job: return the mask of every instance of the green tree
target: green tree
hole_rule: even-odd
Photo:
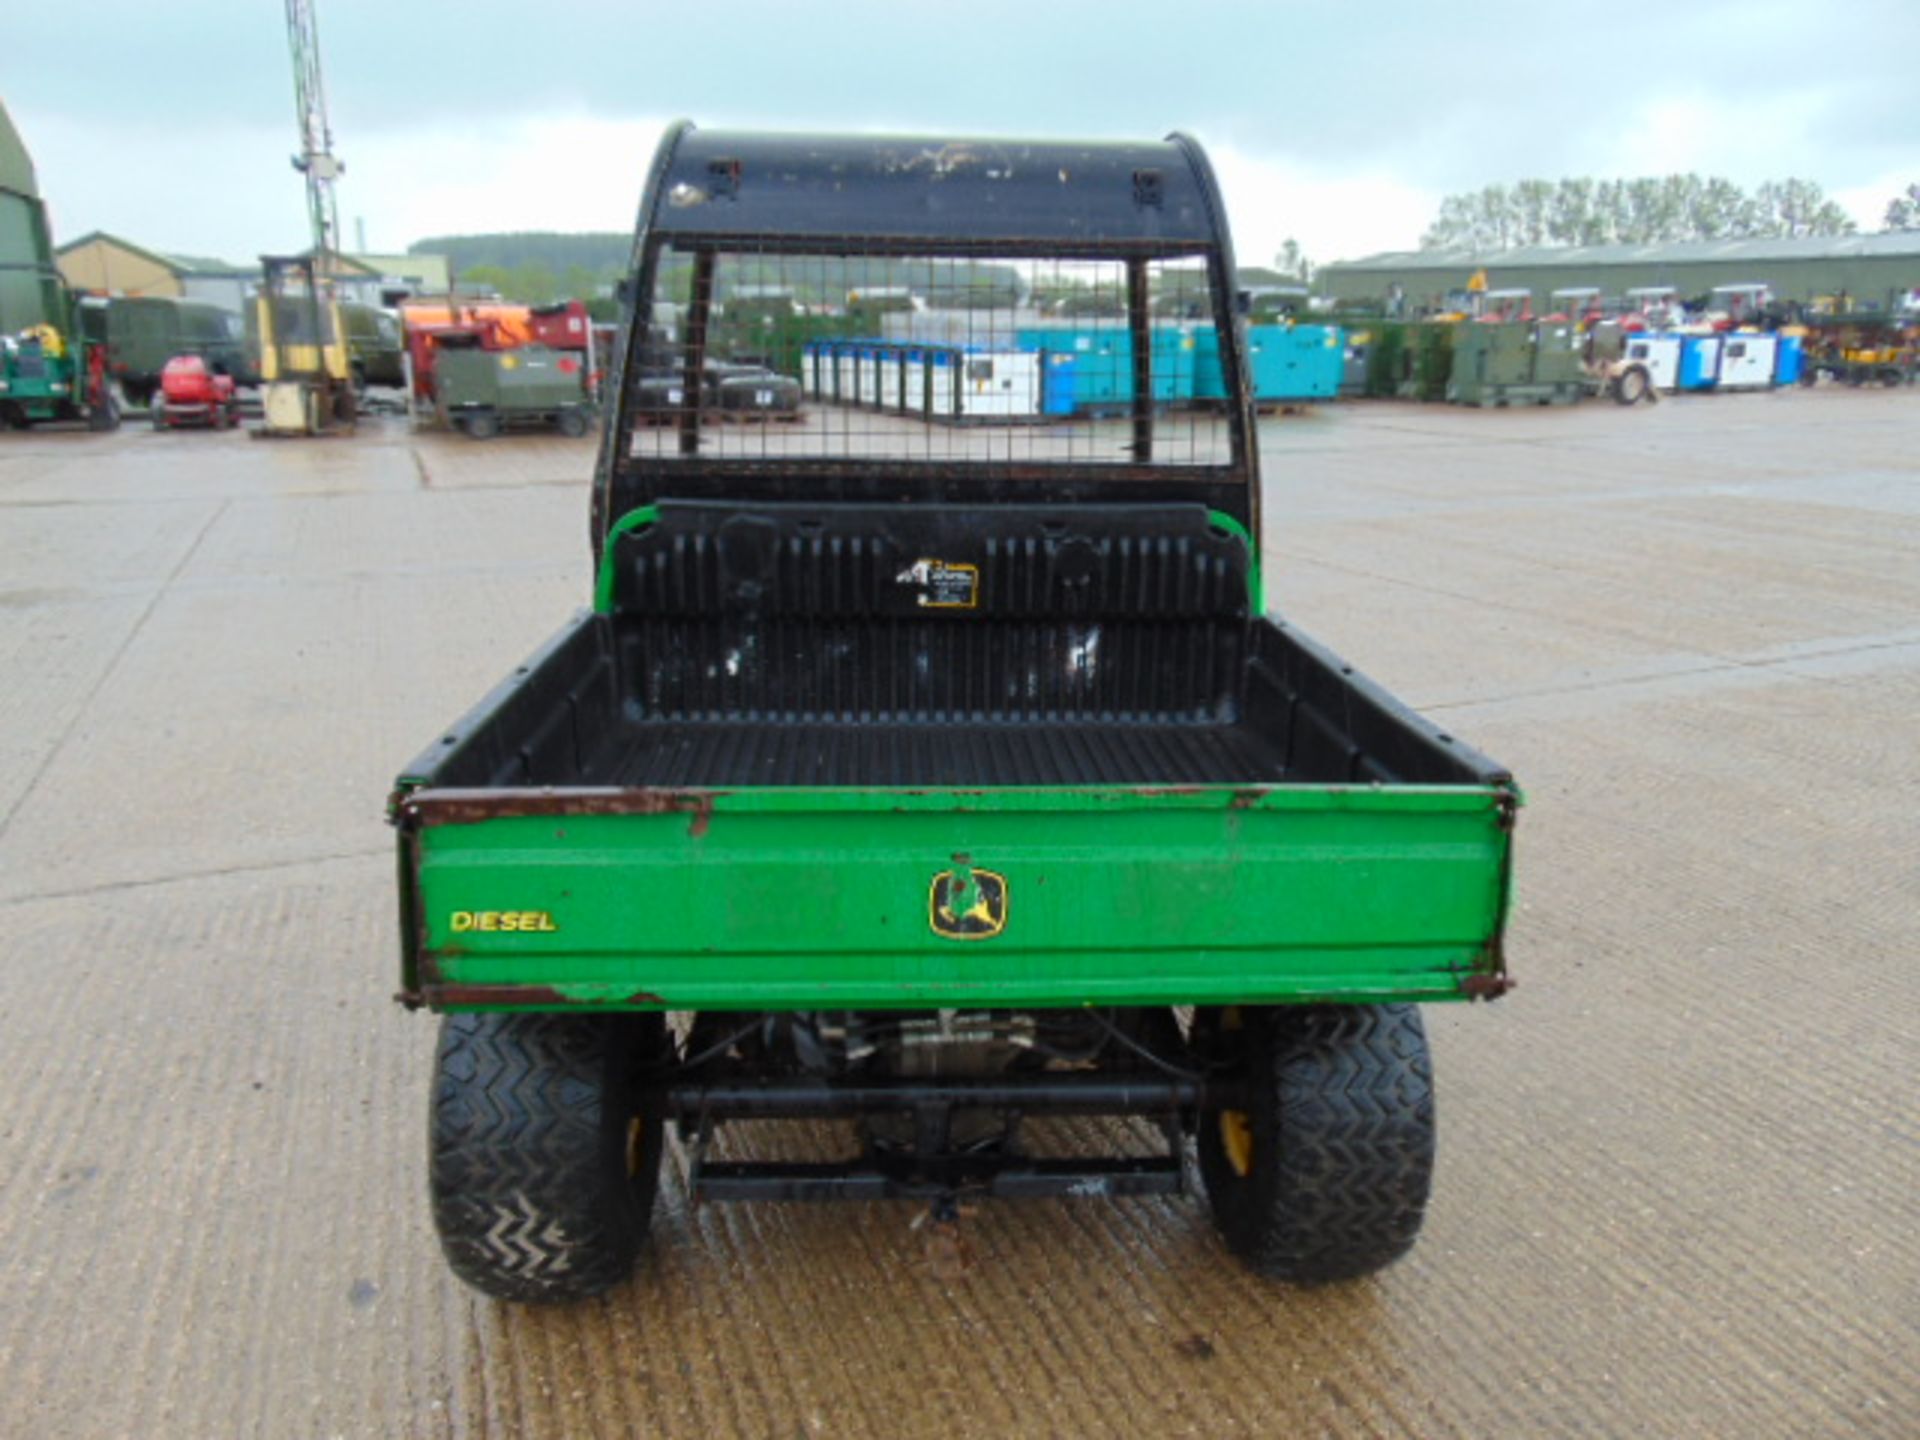
[[[1920,183],[1909,184],[1903,194],[1898,195],[1889,201],[1883,221],[1883,231],[1920,231]]]
[[[505,267],[489,264],[477,264],[457,270],[455,277],[456,282],[463,287],[489,289],[504,296],[511,281],[511,274]]]
[[[560,298],[590,301],[596,297],[605,282],[599,274],[585,266],[576,263],[566,266],[560,282]]]
[[[520,303],[540,305],[552,302],[557,296],[558,286],[552,270],[543,262],[531,261],[514,267],[510,273],[508,286],[502,287],[503,298]]]
[[[1422,239],[1422,247],[1500,250],[1531,244],[1593,245],[1755,237],[1846,234],[1855,229],[1852,219],[1813,182],[1797,178],[1765,183],[1750,196],[1729,180],[1689,173],[1613,180],[1585,178],[1525,179],[1510,187],[1498,185],[1443,198],[1438,215]]]
[[[1767,182],[1758,187],[1753,197],[1757,213],[1757,233],[1766,236],[1827,236],[1853,233],[1857,227],[1851,217],[1836,203],[1828,199],[1817,182],[1798,179],[1788,179],[1780,182]]]
[[[1302,284],[1309,284],[1317,267],[1304,252],[1296,239],[1288,236],[1275,258],[1274,267],[1282,275],[1290,279],[1296,279]]]

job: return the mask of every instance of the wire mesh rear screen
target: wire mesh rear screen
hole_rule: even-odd
[[[1151,260],[1138,267],[1150,341],[1136,357],[1130,316],[1129,265],[1125,260],[1001,258],[978,254],[799,254],[735,249],[703,254],[662,252],[628,403],[632,457],[650,461],[888,462],[948,466],[1090,465],[1223,466],[1232,462],[1213,295],[1202,256]],[[1150,395],[1149,453],[1140,454],[1134,396]]]

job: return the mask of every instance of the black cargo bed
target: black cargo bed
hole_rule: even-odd
[[[1284,783],[1486,783],[1501,773],[1286,625],[1251,613],[1256,586],[1245,541],[1199,505],[1036,507],[721,506],[671,501],[609,545],[599,612],[582,616],[416,764],[415,779],[471,790],[535,786],[681,789],[768,786],[1229,786]],[[924,576],[939,567],[948,590],[929,589]]]
[[[1481,785],[1506,781],[1506,772],[1406,708],[1308,638],[1274,620],[1193,628],[1180,648],[1109,630],[1107,652],[1117,662],[1159,654],[1161,707],[1135,710],[1121,703],[1135,691],[1128,664],[1114,664],[1093,682],[1062,688],[1053,659],[1073,644],[1007,636],[978,638],[976,683],[917,695],[915,684],[838,651],[849,632],[836,626],[803,648],[811,663],[727,673],[736,645],[714,646],[711,633],[583,614],[414,763],[407,777],[420,783],[469,789],[547,787],[727,788],[800,785],[922,787],[1397,783]],[[985,695],[1021,694],[1018,706],[989,706]],[[1205,683],[1196,690],[1167,683],[1169,671]]]
[[[1231,725],[1098,723],[899,723],[821,724],[737,721],[640,723],[621,733],[581,779],[591,785],[658,787],[844,786],[1181,785],[1276,782],[1285,778],[1284,765],[1274,748],[1248,729]]]

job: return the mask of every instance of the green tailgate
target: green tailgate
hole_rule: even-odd
[[[686,1010],[1115,1005],[1456,998],[1500,993],[1513,791],[1503,786],[1271,787],[1169,791],[1037,788],[964,792],[886,789],[416,791],[400,800],[406,999],[444,1009],[592,1006]]]

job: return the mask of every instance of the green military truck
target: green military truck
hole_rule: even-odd
[[[1226,1244],[1260,1274],[1311,1284],[1367,1274],[1408,1250],[1424,1217],[1435,1148],[1433,1085],[1419,1003],[1499,996],[1517,789],[1508,772],[1416,714],[1262,604],[1258,457],[1221,195],[1197,144],[1035,143],[703,132],[681,123],[665,136],[644,193],[622,347],[592,498],[594,601],[400,774],[389,808],[398,835],[401,1000],[442,1014],[430,1110],[429,1193],[444,1253],[462,1280],[507,1301],[557,1301],[601,1291],[630,1273],[647,1228],[670,1124],[696,1202],[902,1198],[922,1203],[942,1236],[968,1198],[1183,1194],[1197,1175]],[[1069,282],[1123,295],[1133,374],[1128,415],[956,426],[886,409],[823,406],[798,426],[715,425],[702,384],[711,298],[742,276],[803,287],[808,267],[872,254],[963,267],[1005,261],[1035,287]],[[1227,404],[1202,415],[1155,406],[1154,298],[1197,281],[1218,327]],[[683,396],[667,424],[638,424],[643,324],[662,273],[692,265],[691,305],[668,354]],[[735,1121],[845,1121],[840,1153],[769,1157]],[[979,307],[939,321],[1005,345],[1005,316]],[[1053,1116],[1114,1117],[1093,1129],[1053,1125]]]

